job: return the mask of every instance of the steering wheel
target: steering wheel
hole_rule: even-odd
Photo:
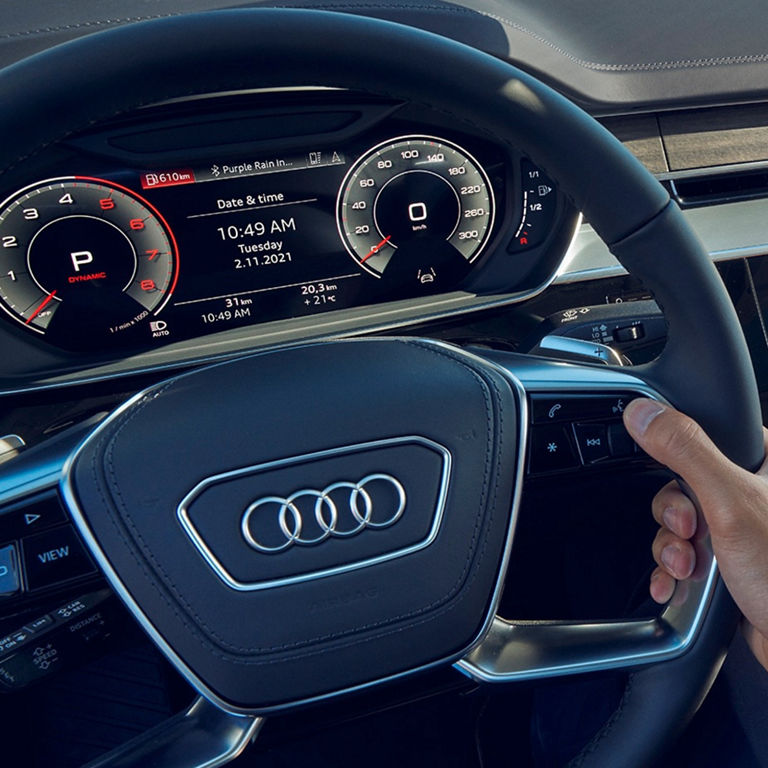
[[[649,395],[672,403],[697,419],[724,452],[743,467],[756,467],[763,455],[757,388],[736,315],[711,261],[662,187],[606,130],[556,92],[502,61],[447,39],[391,23],[326,12],[258,9],[172,17],[94,34],[29,58],[0,72],[2,180],[46,146],[120,113],[173,98],[225,91],[310,85],[344,88],[418,103],[529,155],[556,181],[629,271],[641,279],[665,311],[669,339],[659,359],[630,371],[566,364],[495,352],[483,356],[425,339],[361,339],[300,346],[238,359],[185,373],[140,393],[101,423],[77,448],[66,448],[53,475],[49,463],[11,462],[2,473],[7,498],[58,482],[70,513],[109,582],[158,646],[201,695],[191,709],[93,765],[221,765],[240,753],[269,713],[367,687],[440,664],[454,663],[472,678],[494,682],[622,667],[633,669],[620,707],[573,764],[588,766],[646,766],[671,742],[704,697],[736,624],[736,613],[712,563],[706,580],[687,583],[657,620],[600,624],[514,623],[495,616],[523,489],[531,393]],[[277,516],[278,528],[257,537],[250,524],[268,508]],[[155,459],[150,469],[134,448],[151,445]]]

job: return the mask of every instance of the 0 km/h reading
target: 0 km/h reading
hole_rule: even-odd
[[[351,168],[340,189],[337,204],[337,224],[344,246],[355,261],[370,274],[382,278],[395,262],[399,276],[409,276],[408,263],[413,264],[412,277],[422,283],[433,282],[443,270],[457,273],[457,260],[469,265],[479,256],[490,238],[494,219],[494,198],[490,182],[483,168],[466,150],[445,140],[427,136],[402,136],[382,143],[367,151]],[[429,252],[435,252],[433,263],[429,259]]]

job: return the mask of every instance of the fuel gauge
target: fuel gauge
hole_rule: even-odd
[[[515,234],[508,248],[508,252],[518,252],[534,247],[543,243],[550,231],[554,222],[557,205],[557,196],[554,183],[541,169],[528,159],[522,159],[521,166],[522,211]]]

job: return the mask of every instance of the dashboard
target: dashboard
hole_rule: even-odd
[[[237,328],[259,330],[281,321],[310,320],[399,303],[401,320],[424,312],[436,298],[451,295],[531,295],[552,279],[576,219],[546,173],[528,158],[502,149],[491,137],[468,133],[404,105],[329,92],[196,100],[183,105],[162,105],[94,129],[54,149],[40,165],[40,177],[16,189],[4,189],[0,212],[0,305],[4,322],[32,342],[84,355],[146,350]],[[558,240],[549,257],[541,254],[554,238]]]

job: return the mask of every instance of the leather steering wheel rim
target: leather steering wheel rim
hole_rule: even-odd
[[[215,12],[145,22],[91,35],[39,54],[0,72],[0,101],[7,106],[0,121],[0,182],[46,147],[96,123],[132,109],[174,98],[220,91],[309,85],[345,88],[419,103],[532,156],[581,210],[622,264],[651,290],[665,312],[669,330],[668,343],[660,359],[632,371],[699,421],[726,455],[745,468],[754,468],[763,458],[759,403],[750,360],[736,315],[709,257],[661,186],[605,129],[560,95],[514,67],[461,44],[400,25],[341,14],[314,11],[261,9]],[[738,619],[725,590],[719,585],[699,640],[683,658],[633,673],[622,703],[614,716],[576,761],[580,765],[644,766],[668,742],[699,704]],[[683,681],[671,696],[669,679],[674,673]],[[706,378],[689,376],[692,369],[706,372]],[[677,297],[677,286],[685,284],[686,296]]]

